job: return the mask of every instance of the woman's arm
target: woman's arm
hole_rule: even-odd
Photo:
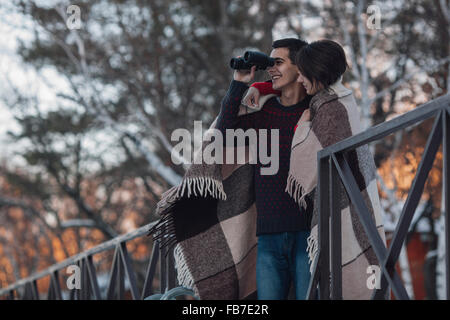
[[[279,96],[281,95],[281,91],[275,90],[272,87],[272,82],[270,81],[266,82],[256,82],[251,85],[251,87],[255,87],[259,92],[262,96],[263,95],[275,94]]]
[[[259,108],[259,100],[261,96],[266,96],[274,94],[279,96],[281,95],[281,91],[275,90],[272,88],[272,82],[268,81],[269,82],[257,82],[251,85],[251,86],[248,91],[243,100],[243,104],[251,108]]]

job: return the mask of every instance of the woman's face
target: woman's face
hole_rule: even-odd
[[[314,83],[314,84],[299,71],[299,75],[297,79],[297,82],[301,83],[304,87],[308,95],[313,95],[323,88],[323,85],[320,83]]]

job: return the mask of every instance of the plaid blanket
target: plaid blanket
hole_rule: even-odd
[[[252,155],[248,146],[235,146],[232,150],[224,147],[223,164],[193,163],[187,171],[180,185],[173,187],[164,193],[157,207],[157,212],[162,219],[148,232],[164,246],[174,247],[175,261],[180,285],[190,288],[202,299],[243,299],[256,297],[256,256],[257,252],[256,219],[253,172],[254,167],[250,162]],[[314,96],[310,106],[313,121],[299,124],[293,139],[289,175],[286,191],[302,206],[306,207],[305,197],[314,197],[317,180],[317,151],[359,132],[359,120],[353,94],[338,82],[328,90],[323,90]],[[369,299],[371,292],[366,286],[367,277],[366,266],[378,264],[354,209],[343,192],[341,196],[342,226],[343,296],[349,299]],[[367,147],[359,147],[350,157],[350,165],[381,235],[384,240],[384,234],[375,176],[375,165]],[[317,210],[313,212],[311,236],[308,240],[308,251],[311,263],[317,256]],[[197,159],[207,145],[218,118],[205,134],[203,146],[196,154]],[[225,163],[226,154],[233,151],[235,159],[234,164]],[[239,115],[259,110],[241,105]],[[237,149],[241,149],[243,157],[237,160]],[[260,107],[270,97],[260,98]]]

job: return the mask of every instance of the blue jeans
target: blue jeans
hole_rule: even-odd
[[[309,264],[307,249],[307,239],[310,233],[309,231],[298,231],[296,232],[287,232],[271,234],[263,234],[258,237],[258,243],[256,273],[257,281],[257,291],[259,300],[280,300],[289,298],[288,297],[291,282],[292,280],[297,300],[305,300],[310,279]]]

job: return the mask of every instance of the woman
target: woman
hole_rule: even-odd
[[[329,40],[319,40],[304,46],[296,56],[296,64],[299,70],[298,82],[302,83],[308,95],[312,96],[309,109],[304,112],[297,125],[291,147],[291,156],[289,174],[286,190],[301,206],[306,207],[306,196],[314,199],[314,210],[311,227],[311,235],[308,241],[308,253],[311,262],[316,261],[318,249],[318,203],[316,190],[317,184],[317,153],[327,147],[362,131],[361,121],[353,93],[341,83],[342,77],[348,66],[343,48],[336,42]],[[342,243],[342,286],[344,299],[370,299],[373,290],[367,287],[369,275],[367,269],[379,264],[373,249],[361,224],[358,213],[348,199],[343,189],[340,196]],[[367,208],[362,214],[370,214],[381,239],[385,245],[385,238],[376,180],[376,167],[367,145],[341,154],[351,170]],[[258,104],[259,97],[254,88],[244,99],[245,104]],[[268,83],[258,83],[253,86],[261,91],[262,95],[277,93],[271,89]]]

